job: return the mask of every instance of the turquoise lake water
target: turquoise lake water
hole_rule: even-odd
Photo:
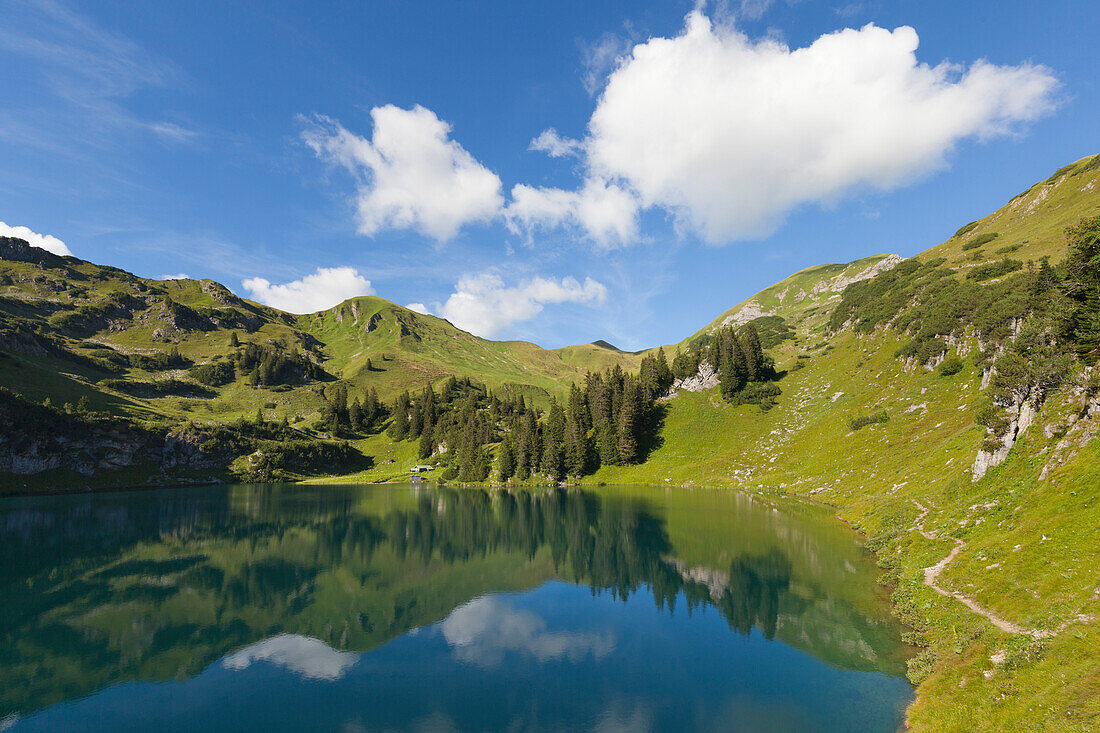
[[[912,691],[904,676],[907,654],[873,562],[856,537],[819,506],[775,501],[729,491],[626,487],[508,492],[414,486],[228,486],[181,490],[4,499],[0,509],[0,731],[560,731],[898,731]]]

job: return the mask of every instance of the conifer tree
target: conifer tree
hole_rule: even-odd
[[[418,455],[420,459],[425,459],[430,458],[434,451],[435,443],[433,436],[434,431],[431,426],[425,426],[421,433],[418,446]]]
[[[570,420],[567,429],[565,448],[565,469],[569,475],[580,477],[586,473],[588,448],[586,434],[578,421]]]
[[[416,439],[421,435],[423,427],[423,420],[421,406],[418,401],[413,401],[410,408],[409,415],[409,439]]]
[[[396,399],[393,412],[393,421],[390,426],[389,433],[393,439],[398,441],[403,440],[408,436],[409,428],[408,412],[410,399],[408,392],[406,391]]]
[[[615,425],[612,421],[608,420],[597,430],[597,448],[601,464],[606,465],[618,465],[619,461],[619,452],[618,439],[614,429]]]
[[[748,323],[743,328],[741,334],[741,345],[744,351],[746,366],[746,381],[764,381],[765,377],[764,370],[764,356],[758,332],[752,323]]]
[[[619,460],[622,465],[629,465],[636,462],[638,457],[637,434],[640,423],[638,386],[633,379],[628,379],[624,382],[622,402],[617,432],[619,452]]]
[[[511,435],[509,433],[502,441],[500,447],[498,474],[501,481],[506,482],[514,475],[516,467],[515,464],[515,452]]]
[[[357,432],[361,431],[364,426],[363,412],[358,397],[355,397],[348,409],[349,421],[351,429]]]

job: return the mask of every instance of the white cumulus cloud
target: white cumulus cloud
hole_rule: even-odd
[[[577,140],[560,136],[561,135],[552,127],[547,129],[531,140],[528,150],[542,152],[553,158],[576,156],[583,150],[583,144]]]
[[[329,308],[355,296],[372,295],[374,291],[369,280],[363,278],[355,268],[346,267],[318,268],[314,273],[284,284],[274,284],[263,278],[257,277],[244,280],[242,286],[253,300],[288,312],[301,314],[312,313]]]
[[[418,105],[409,110],[388,105],[372,109],[373,130],[371,140],[355,135],[334,121],[322,117],[314,120],[303,133],[303,140],[318,155],[344,166],[360,179],[357,197],[358,231],[367,236],[386,229],[414,229],[439,241],[449,240],[467,223],[489,221],[497,216],[503,204],[500,178],[480,163],[457,142],[450,138],[451,126],[437,117],[434,112]]]
[[[0,221],[0,236],[14,237],[25,240],[32,246],[43,249],[60,256],[71,256],[72,254],[68,247],[60,240],[54,236],[39,234],[24,226],[12,226]]]
[[[563,225],[577,228],[601,248],[606,249],[631,243],[637,239],[639,203],[632,193],[618,185],[590,177],[579,191],[569,191],[557,188],[538,188],[522,184],[514,186],[511,193],[512,200],[505,212],[508,227],[515,233],[525,232],[529,239],[535,230]]]
[[[430,314],[429,310],[425,304],[418,302],[414,302],[406,305],[406,308],[415,312],[426,315]]]
[[[806,48],[791,49],[773,39],[752,40],[729,25],[716,26],[699,10],[689,13],[681,36],[651,39],[637,46],[612,71],[591,118],[585,144],[589,174],[622,183],[639,195],[643,207],[662,206],[711,244],[770,234],[793,208],[806,203],[831,203],[856,187],[889,190],[945,165],[945,157],[961,139],[1005,135],[1053,110],[1058,82],[1048,68],[1035,65],[999,66],[981,60],[966,68],[944,62],[932,67],[917,60],[918,35],[910,26],[888,30],[871,25],[824,35]]]
[[[160,276],[159,280],[181,280],[190,279],[189,275],[185,273],[178,273],[174,274],[164,274]]]
[[[464,276],[458,281],[455,290],[439,308],[438,313],[459,328],[484,337],[492,337],[511,324],[533,318],[541,312],[546,304],[574,303],[589,304],[604,302],[608,294],[604,285],[587,276],[583,282],[570,277],[559,279],[536,277],[508,287],[498,275],[488,272]]]
[[[506,652],[520,653],[533,657],[541,662],[564,659],[576,663],[589,656],[599,660],[614,650],[616,642],[611,633],[548,631],[545,620],[530,611],[515,609],[510,605],[491,597],[481,597],[455,609],[441,624],[442,633],[457,658],[484,667],[499,665]]]
[[[357,654],[335,650],[319,639],[296,634],[280,634],[248,646],[224,658],[221,663],[224,668],[237,671],[245,670],[255,662],[261,661],[280,666],[304,678],[333,681],[340,679],[359,660]]]

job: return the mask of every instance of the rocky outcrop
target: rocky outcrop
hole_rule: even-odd
[[[203,449],[198,435],[182,430],[167,433],[148,429],[124,420],[100,418],[91,419],[55,410],[19,399],[9,392],[0,392],[0,474],[27,476],[53,470],[69,471],[88,477],[107,472],[146,466],[150,479],[169,469],[214,469],[223,463],[224,457],[208,455]]]
[[[890,254],[859,272],[852,275],[846,275],[842,273],[828,280],[820,281],[811,288],[811,294],[817,295],[828,292],[841,292],[851,284],[872,278],[895,267],[906,259],[896,254]]]
[[[709,362],[703,361],[694,375],[675,380],[665,396],[660,399],[665,400],[674,398],[680,390],[691,392],[700,392],[715,388],[719,385],[717,372]]]
[[[1061,424],[1047,426],[1044,430],[1045,437],[1051,438],[1058,432],[1065,432],[1052,451],[1040,474],[1040,479],[1045,480],[1052,471],[1070,461],[1100,433],[1100,397],[1089,398],[1081,411],[1073,413]]]
[[[731,326],[738,327],[760,317],[777,315],[775,309],[764,309],[758,301],[754,300],[750,300],[743,305],[737,312],[723,319],[722,326]]]
[[[1038,410],[1035,399],[1017,397],[1013,405],[1008,408],[1010,420],[1008,428],[1004,434],[998,438],[999,444],[996,449],[988,450],[984,448],[980,449],[971,467],[972,481],[977,481],[984,477],[988,470],[999,465],[1005,461],[1020,435],[1024,433],[1033,422]]]

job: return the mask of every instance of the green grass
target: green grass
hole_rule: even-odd
[[[750,298],[765,312],[781,316],[795,333],[770,351],[786,374],[777,406],[768,411],[725,403],[715,392],[684,393],[668,403],[660,442],[641,466],[601,468],[587,483],[750,488],[825,501],[867,538],[893,583],[894,606],[928,648],[911,663],[912,677],[921,683],[908,719],[914,730],[1088,730],[1100,727],[1100,609],[1098,605],[1100,529],[1100,444],[1088,443],[1040,479],[1080,402],[1071,386],[1054,395],[1004,463],[975,484],[969,469],[986,433],[974,423],[983,396],[974,340],[963,338],[958,362],[937,372],[898,359],[911,339],[883,326],[856,335],[850,329],[828,330],[830,317],[841,296],[837,277],[852,278],[882,259],[879,255],[850,263],[807,268]],[[326,370],[358,391],[374,386],[384,398],[440,381],[450,374],[473,376],[496,390],[514,390],[542,404],[591,369],[636,368],[641,356],[593,344],[546,350],[526,342],[490,342],[378,298],[358,298],[318,314],[296,317],[228,296],[210,282],[141,280],[115,270],[68,259],[65,272],[0,261],[0,316],[42,324],[55,311],[101,302],[112,293],[140,290],[227,319],[251,319],[253,330],[223,328],[172,335],[183,356],[198,364],[226,353],[230,329],[246,341],[316,344]],[[958,270],[949,276],[991,287],[984,278],[999,267],[967,250],[968,243],[996,241],[996,253],[1020,263],[1065,257],[1064,226],[1100,212],[1100,155],[1068,165],[919,257]],[[275,402],[268,417],[286,416],[296,425],[308,425],[318,415],[320,383],[281,390],[251,388],[238,379],[209,400],[137,399],[97,386],[112,375],[51,355],[17,353],[0,360],[0,382],[36,400],[48,395],[57,403],[89,396],[94,408],[145,418],[220,422],[254,416],[258,407]],[[367,471],[324,481],[404,480],[415,461],[416,443],[392,444],[382,433],[355,442],[374,463]],[[958,539],[967,544],[938,581],[1020,626],[1058,632],[1040,642],[1004,632],[957,601],[924,585],[924,570],[946,556]],[[164,350],[169,343],[152,338],[162,322],[153,318],[92,337],[128,353]],[[685,514],[669,527],[688,548],[692,532],[706,531]],[[888,414],[889,419],[852,429],[851,418]],[[738,312],[747,301],[718,316],[701,334]],[[930,510],[919,528],[917,502]],[[150,379],[149,372],[128,370],[128,378]],[[93,353],[71,338],[73,351]]]

